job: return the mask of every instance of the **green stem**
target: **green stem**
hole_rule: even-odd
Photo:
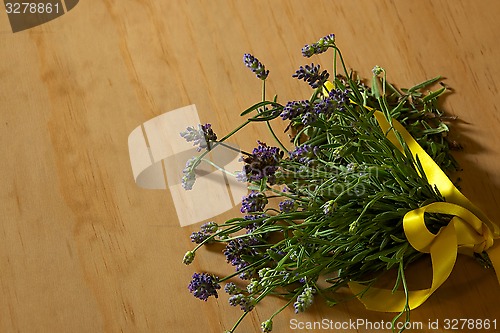
[[[280,147],[284,152],[288,152],[288,150],[282,143],[277,136],[272,127],[268,119],[266,122],[267,127],[274,139]],[[263,80],[262,91],[262,100],[264,103],[266,96],[265,98],[266,92],[266,80]]]
[[[220,145],[224,147],[239,153],[241,153],[248,156],[249,156],[253,155],[249,153],[236,148],[221,142],[219,142]]]
[[[246,316],[249,312],[244,312],[236,322],[231,329],[231,330],[228,331],[228,333],[234,333],[235,330]]]
[[[356,96],[356,98],[358,101],[362,101],[363,99],[360,92],[359,91],[356,84],[348,73],[342,54],[340,50],[335,46],[334,45],[334,49],[338,52],[339,59],[340,58],[343,69],[347,80],[352,91]]]
[[[266,121],[267,126],[274,139],[280,147],[284,152],[288,152],[288,150],[279,139],[272,128],[272,127],[269,121]]]
[[[251,122],[250,120],[246,120],[245,122],[241,124],[235,129],[214,144],[214,146],[209,150],[205,150],[202,154],[197,157],[195,162],[193,163],[192,164],[189,171],[193,172],[194,168],[198,166],[201,160],[213,149],[219,145],[220,145],[226,140]]]
[[[334,48],[334,60],[333,64],[334,80],[337,76],[337,50],[338,49]]]
[[[411,322],[410,321],[410,317],[409,296],[409,291],[406,280],[404,271],[404,267],[403,260],[401,260],[399,264],[398,274],[401,280],[403,285],[403,289],[405,293],[405,306],[403,310],[393,318],[391,322],[392,324],[392,329],[394,333],[395,323],[403,314],[403,312],[406,316],[405,317],[405,323]],[[406,328],[402,328],[402,329],[397,332],[399,333],[403,332]]]
[[[225,169],[218,166],[218,165],[207,159],[203,159],[201,160],[211,165],[217,169],[218,170],[233,177],[235,177],[237,176],[233,173]]]
[[[266,80],[264,79],[265,80],[261,80],[263,81],[262,90],[262,101],[263,101],[267,100],[265,99],[266,89]]]
[[[241,230],[243,228],[239,225],[234,227],[228,228],[224,230],[219,231],[211,235],[204,240],[195,247],[192,251],[192,252],[196,252],[199,248],[215,238],[215,237],[226,234],[229,234],[235,231]]]
[[[300,198],[300,197],[289,194],[285,192],[279,191],[275,189],[268,187],[268,190],[277,194],[279,194],[279,196],[283,196],[297,201],[308,202],[309,202],[309,200]]]
[[[223,282],[232,278],[235,276],[236,276],[249,269],[259,265],[263,263],[267,260],[268,260],[267,258],[263,258],[247,266],[243,269],[227,276],[223,278],[218,280],[219,283]]]
[[[302,289],[294,295],[285,305],[275,312],[273,313],[269,319],[271,320],[277,315],[280,313],[294,301],[298,295],[303,292],[303,289]]]

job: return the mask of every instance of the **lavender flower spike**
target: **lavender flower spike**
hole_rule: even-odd
[[[263,211],[265,207],[268,202],[268,200],[264,193],[258,192],[252,190],[250,194],[248,196],[244,196],[242,200],[242,206],[240,211],[243,213],[247,213]]]
[[[256,58],[247,52],[245,55],[244,53],[243,59],[245,66],[249,68],[252,72],[254,72],[259,79],[264,80],[266,79],[269,73],[269,70],[266,70],[264,65]]]
[[[312,56],[312,55],[319,54],[323,53],[328,50],[329,47],[333,47],[335,44],[335,36],[334,34],[330,34],[326,36],[319,39],[319,41],[311,45],[305,45],[302,49],[302,54],[303,56],[308,58]]]
[[[275,179],[275,174],[278,169],[279,162],[284,154],[278,147],[268,147],[265,143],[258,141],[259,146],[253,149],[252,154],[243,158],[245,164],[243,171],[248,179],[251,181],[258,181],[267,176],[269,183],[273,183]]]
[[[315,66],[313,62],[311,65],[300,66],[299,69],[291,76],[303,80],[306,82],[314,89],[319,87],[323,85],[328,79],[329,73],[325,70],[320,73],[320,65],[316,65]]]
[[[263,333],[267,333],[272,332],[273,327],[273,323],[271,319],[270,319],[263,322],[261,324],[261,329]]]
[[[195,169],[198,161],[196,157],[191,157],[186,163],[186,165],[182,172],[183,172],[183,175],[181,180],[182,182],[182,187],[186,190],[192,190],[194,184],[196,180],[196,178]]]
[[[314,296],[314,289],[310,287],[308,287],[304,289],[304,291],[297,297],[297,301],[294,303],[295,313],[303,312],[309,307],[312,305]]]
[[[221,288],[220,284],[218,283],[218,279],[213,275],[205,273],[194,273],[192,280],[188,286],[189,290],[195,297],[207,302],[208,297],[213,296],[216,298],[218,298],[217,290]]]
[[[197,149],[198,152],[204,149],[211,150],[211,142],[215,142],[217,140],[217,136],[212,129],[211,124],[207,124],[202,125],[198,125],[197,128],[193,126],[188,127],[185,131],[180,133],[181,137],[182,137],[188,142],[193,142],[193,146],[198,146]]]
[[[295,201],[293,200],[285,200],[279,203],[279,207],[280,211],[285,212],[283,213],[288,213],[293,211],[295,207]]]
[[[231,306],[235,306],[240,305],[241,310],[245,312],[250,312],[254,307],[255,300],[250,296],[246,296],[242,294],[238,294],[231,296],[229,299],[229,303]]]

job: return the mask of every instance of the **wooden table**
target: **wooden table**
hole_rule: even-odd
[[[227,306],[227,295],[201,303],[185,289],[193,271],[222,271],[223,255],[216,251],[203,251],[192,266],[186,267],[181,262],[184,252],[192,247],[188,237],[198,226],[180,227],[172,209],[172,198],[168,191],[141,189],[133,182],[126,139],[131,131],[145,121],[175,108],[195,103],[203,122],[212,122],[219,133],[227,132],[241,122],[239,112],[260,98],[260,83],[242,66],[242,53],[253,52],[271,71],[267,90],[284,101],[310,94],[306,85],[290,78],[295,69],[309,61],[301,57],[300,47],[330,33],[335,33],[348,65],[364,77],[370,77],[373,65],[385,67],[390,81],[405,87],[441,74],[453,91],[443,103],[443,108],[460,119],[454,127],[456,138],[466,148],[457,157],[464,169],[461,175],[463,192],[495,221],[500,221],[500,146],[500,124],[498,107],[500,67],[500,3],[496,1],[298,1],[236,1],[224,0],[202,1],[81,1],[73,10],[51,22],[13,34],[4,11],[0,11],[0,129],[2,162],[0,168],[2,225],[0,231],[0,332],[221,332],[231,327],[241,310]],[[412,321],[424,323],[424,332],[445,332],[443,320],[466,318],[500,320],[500,290],[494,271],[482,269],[473,259],[461,257],[451,277],[424,305],[412,312]],[[317,302],[310,311],[296,316],[290,308],[275,319],[275,332],[311,332],[315,330],[292,330],[289,320],[346,322],[364,319],[374,322],[392,319],[392,314],[369,312],[356,300],[331,309]],[[243,323],[238,332],[257,332],[262,321],[284,302],[275,298],[258,307]],[[239,137],[238,145],[252,147],[257,139],[268,135],[264,127],[255,127]],[[427,329],[427,323],[440,320],[439,330]],[[328,67],[331,54],[316,58]],[[375,332],[361,326],[357,332]],[[356,332],[333,329],[329,332]]]

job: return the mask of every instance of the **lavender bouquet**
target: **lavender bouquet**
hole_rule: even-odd
[[[248,183],[249,194],[242,199],[241,215],[222,223],[208,222],[190,236],[196,247],[186,253],[183,262],[191,265],[199,248],[222,242],[226,262],[235,268],[234,274],[221,278],[208,272],[195,273],[188,287],[193,296],[205,301],[213,295],[217,299],[222,283],[229,296],[229,305],[241,307],[242,316],[229,332],[233,332],[246,315],[267,296],[282,297],[285,303],[261,325],[262,332],[271,332],[274,317],[288,306],[293,306],[296,313],[303,312],[319,297],[332,306],[347,299],[340,291],[354,280],[367,287],[355,296],[361,296],[372,287],[382,273],[392,269],[398,271],[394,288],[409,293],[405,277],[405,268],[424,254],[411,246],[403,229],[403,218],[408,212],[432,203],[445,201],[438,188],[429,184],[419,159],[413,156],[405,142],[397,135],[401,149],[387,137],[387,131],[382,130],[373,114],[379,109],[389,124],[398,120],[442,170],[453,170],[458,167],[449,150],[461,148],[457,143],[448,139],[447,118],[438,107],[437,99],[447,91],[443,83],[435,92],[426,89],[439,81],[437,77],[408,89],[399,89],[387,82],[385,70],[377,66],[373,70],[372,85],[367,86],[346,68],[333,33],[302,49],[302,54],[307,58],[333,49],[333,76],[315,64],[301,66],[292,76],[307,83],[312,89],[311,99],[279,103],[276,96],[272,101],[264,99],[241,113],[246,122],[219,140],[209,124],[189,128],[180,135],[199,146],[203,153],[189,161],[184,170],[183,185],[187,190],[195,186],[195,171],[211,148],[221,144],[240,129],[252,122],[263,122],[276,140],[275,144],[260,142],[252,152],[244,152],[243,169],[230,175]],[[425,225],[434,235],[453,218],[447,214],[432,213],[425,216]],[[269,72],[261,62],[250,54],[244,54],[243,63],[265,84]],[[278,139],[270,123],[274,118],[282,118],[291,136],[291,150]],[[402,316],[409,321],[409,299],[392,324]],[[483,252],[474,254],[485,266],[489,264],[488,256]],[[341,65],[342,73],[337,73],[337,63]]]

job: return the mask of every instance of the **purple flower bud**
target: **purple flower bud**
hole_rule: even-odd
[[[235,306],[240,305],[241,310],[245,312],[249,312],[249,311],[253,310],[255,301],[252,297],[243,295],[244,294],[238,294],[231,296],[229,299],[229,303],[231,306]]]
[[[300,66],[298,70],[291,76],[306,81],[313,89],[317,88],[321,86],[328,80],[329,74],[326,70],[320,73],[320,65],[314,65],[313,63],[310,65]]]
[[[217,232],[218,228],[219,227],[217,223],[213,221],[211,221],[204,224],[200,227],[200,231],[205,233],[212,234],[216,232]]]
[[[210,237],[210,234],[208,234],[202,231],[197,231],[199,232],[193,232],[190,237],[191,241],[194,243],[199,244],[206,240],[206,239]]]
[[[305,100],[301,101],[292,101],[287,103],[283,109],[280,115],[283,120],[292,119],[297,117],[311,110],[311,105],[309,101]]]
[[[218,298],[217,290],[221,288],[218,282],[218,278],[213,275],[205,273],[195,273],[192,277],[192,281],[189,283],[188,288],[189,290],[195,297],[205,301],[207,301],[208,297],[213,296],[216,298]]]
[[[314,289],[310,287],[308,287],[304,289],[304,291],[297,297],[297,301],[294,303],[295,313],[303,312],[309,307],[312,305],[314,296]]]
[[[250,194],[248,196],[244,196],[242,200],[242,206],[240,210],[243,213],[258,212],[263,211],[268,202],[268,200],[264,193],[259,192],[252,190]]]
[[[261,324],[261,329],[263,333],[267,333],[272,332],[273,326],[273,321],[270,319],[263,322]]]
[[[269,73],[269,71],[265,69],[265,66],[256,58],[250,54],[246,53],[243,57],[243,61],[246,67],[248,67],[252,72],[256,74],[257,78],[264,80],[266,79]]]
[[[316,48],[314,44],[312,45],[308,45],[306,44],[302,49],[302,55],[307,58],[311,57],[312,55],[317,54],[317,52]]]
[[[186,265],[190,265],[193,261],[195,257],[195,252],[191,251],[188,251],[183,258],[183,263]]]
[[[265,143],[258,141],[259,147],[254,148],[251,155],[243,157],[243,160],[245,164],[243,170],[247,179],[251,181],[258,181],[266,177],[271,185],[275,180],[275,174],[278,169],[278,165],[284,154],[278,147],[270,147]]]
[[[206,149],[211,150],[211,143],[217,141],[217,136],[211,128],[211,124],[205,124],[203,125],[199,125],[196,127],[191,126],[186,129],[186,131],[180,133],[181,137],[182,137],[188,142],[193,142],[193,146],[198,146],[196,151],[201,151],[202,149]]]
[[[315,146],[314,147],[306,144],[303,145],[299,146],[298,146],[293,150],[295,151],[290,152],[290,159],[304,165],[312,166],[312,165],[316,164],[316,161],[319,148]]]
[[[228,242],[223,252],[226,257],[226,261],[230,263],[234,266],[238,266],[244,262],[241,258],[242,255],[251,256],[256,256],[260,252],[252,246],[259,244],[259,241],[254,237],[247,236],[249,237],[245,237],[233,239]]]
[[[236,286],[233,282],[228,282],[224,287],[225,292],[230,295],[235,295],[240,292],[241,292],[241,289]]]
[[[293,211],[295,207],[295,201],[293,200],[285,200],[279,203],[279,207],[280,211],[285,212],[283,213],[288,213]]]
[[[329,49],[327,48],[334,47],[335,45],[335,36],[334,34],[330,34],[326,36],[319,39],[319,41],[311,45],[305,45],[302,49],[302,54],[303,56],[308,58],[315,54],[319,54],[323,53]]]

